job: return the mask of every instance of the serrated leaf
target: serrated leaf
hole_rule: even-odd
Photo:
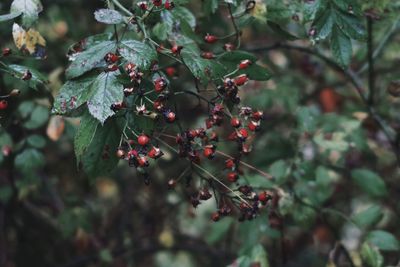
[[[345,35],[338,27],[333,27],[332,33],[331,36],[331,43],[330,43],[333,56],[334,60],[344,69],[347,68],[350,63],[352,55],[352,46],[350,38]]]
[[[19,12],[15,12],[15,13],[6,14],[2,15],[0,15],[0,22],[11,20],[21,15],[23,13]]]
[[[157,54],[155,50],[151,46],[146,43],[134,40],[130,40],[128,41],[122,41],[120,44],[119,51],[120,55],[128,61],[136,64],[140,68],[145,69],[149,68],[152,62],[157,59]]]
[[[23,13],[22,20],[24,26],[29,28],[38,18],[38,14],[43,10],[43,7],[40,0],[14,0],[11,5],[10,12],[11,13]]]
[[[66,75],[68,79],[76,78],[89,71],[95,68],[106,67],[106,63],[104,59],[105,55],[110,52],[115,52],[116,48],[116,43],[113,41],[104,41],[90,47],[86,50],[78,54],[74,60],[66,70]]]
[[[363,261],[369,267],[382,267],[384,262],[383,256],[381,254],[377,248],[367,242],[364,242],[361,248],[361,250],[360,254]]]
[[[386,231],[380,230],[376,230],[371,232],[367,235],[366,240],[367,241],[374,245],[381,250],[386,251],[399,251],[400,249],[400,244],[399,242],[394,235]]]
[[[99,125],[97,127],[93,138],[91,142],[84,151],[78,158],[79,165],[89,177],[94,178],[100,175],[108,173],[114,169],[118,163],[118,159],[115,154],[115,150],[118,146],[120,137],[120,131],[115,121],[113,120],[108,120],[103,126]]]
[[[45,51],[46,42],[39,32],[31,28],[27,31],[15,22],[12,29],[13,40],[15,44],[18,49],[24,52],[27,51],[31,55],[37,58],[46,58],[46,49]]]
[[[120,12],[110,9],[100,9],[96,11],[95,10],[94,16],[95,14],[95,19],[99,22],[106,24],[119,24],[123,22],[123,17]]]
[[[282,26],[272,21],[269,21],[268,19],[268,25],[271,29],[272,30],[279,36],[285,39],[286,40],[293,41],[299,39],[298,37],[292,34],[281,27]]]
[[[194,29],[196,25],[196,18],[191,11],[184,7],[180,6],[173,8],[171,12],[174,18],[181,21],[185,21],[188,24]]]
[[[374,197],[381,197],[386,195],[387,193],[387,189],[385,183],[379,175],[369,170],[365,169],[356,169],[351,172],[351,176],[354,182],[364,191]]]
[[[304,1],[303,8],[304,19],[306,22],[314,20],[317,16],[318,18],[319,13],[326,9],[328,1],[324,0],[317,0],[313,1]]]
[[[202,58],[198,55],[194,53],[187,51],[186,52],[185,49],[181,52],[181,56],[184,63],[188,68],[196,79],[198,79],[201,83],[206,84],[208,83],[209,77],[207,74],[210,69],[210,65],[208,60]]]
[[[327,9],[323,11],[321,15],[317,18],[316,19],[313,24],[313,28],[315,26],[316,34],[313,38],[317,40],[322,40],[326,38],[331,34],[333,25],[334,23],[334,14],[331,8],[327,8]]]
[[[113,115],[114,113],[110,108],[113,103],[119,102],[123,100],[123,86],[118,82],[117,77],[120,73],[118,70],[113,72],[101,73],[93,82],[88,89],[88,98],[87,103],[89,112],[103,124],[107,118]]]
[[[349,37],[353,39],[360,40],[365,40],[366,36],[366,32],[364,27],[359,18],[353,15],[339,11],[338,10],[335,12],[336,22],[337,26],[339,27],[341,31]]]
[[[80,121],[80,125],[76,134],[74,141],[74,148],[76,157],[79,158],[90,144],[92,141],[97,129],[100,125],[99,121],[89,114],[89,112],[85,112]]]
[[[39,151],[33,148],[28,148],[30,149],[26,149],[16,156],[15,161],[14,161],[16,169],[17,169],[22,172],[31,172],[36,169],[40,168],[44,165],[45,161],[44,155]]]

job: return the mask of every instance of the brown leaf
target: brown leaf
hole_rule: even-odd
[[[51,116],[51,117],[48,124],[47,131],[47,135],[52,141],[56,141],[59,140],[59,139],[63,133],[65,128],[65,124],[64,119],[60,116]]]

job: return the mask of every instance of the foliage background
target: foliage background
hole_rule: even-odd
[[[89,179],[77,169],[72,142],[79,123],[77,118],[60,118],[50,114],[53,99],[65,80],[64,71],[68,63],[66,52],[73,43],[88,36],[114,30],[94,21],[93,11],[106,6],[102,1],[42,0],[44,8],[35,27],[47,41],[45,61],[11,56],[7,63],[16,63],[40,70],[50,80],[46,87],[40,86],[34,91],[30,85],[2,72],[0,82],[1,96],[18,87],[22,95],[9,101],[9,108],[1,113],[0,146],[12,145],[11,156],[0,154],[0,266],[228,266],[247,266],[258,261],[263,266],[393,266],[399,265],[399,212],[398,157],[399,100],[387,90],[399,76],[398,1],[327,1],[332,3],[360,6],[359,23],[367,30],[366,12],[377,14],[379,19],[373,20],[372,45],[375,50],[373,77],[367,66],[368,54],[368,33],[352,32],[353,55],[349,69],[341,70],[338,65],[346,66],[350,59],[343,55],[343,49],[348,51],[348,42],[339,44],[339,52],[332,44],[338,36],[332,27],[327,33],[323,31],[329,20],[309,10],[324,1],[265,1],[268,12],[262,19],[244,28],[242,35],[243,50],[253,51],[274,76],[268,82],[252,82],[243,93],[243,103],[262,109],[266,115],[266,120],[255,141],[253,153],[245,159],[257,168],[272,174],[276,178],[271,182],[250,169],[244,175],[251,185],[277,189],[280,195],[278,219],[263,213],[251,222],[238,223],[235,218],[226,217],[217,223],[210,222],[210,214],[216,208],[212,199],[195,209],[191,207],[183,186],[173,190],[168,189],[167,180],[178,176],[184,167],[176,156],[168,153],[151,169],[152,185],[147,187],[131,167],[122,164],[109,175]],[[208,31],[222,35],[233,30],[222,6],[216,15],[208,15],[215,0],[189,1],[185,4],[198,19],[196,30],[201,37]],[[197,107],[195,99],[189,98],[181,104],[187,127],[202,124],[201,108]],[[15,49],[11,35],[12,21],[0,22],[0,46]],[[359,93],[368,95],[372,82],[374,97],[365,104]],[[178,86],[185,88],[194,87],[184,74]],[[311,24],[317,28],[318,41],[308,37]],[[2,14],[7,14],[11,1],[1,1],[0,8]],[[53,124],[61,120],[65,126],[61,134]],[[383,129],[375,119],[377,113],[384,122]],[[358,75],[355,89],[350,71]],[[209,163],[208,168],[218,173],[218,166]],[[351,25],[345,25],[345,29],[352,31]],[[127,7],[132,3],[122,1]],[[293,15],[299,16],[299,23]],[[296,48],[305,47],[306,51]]]

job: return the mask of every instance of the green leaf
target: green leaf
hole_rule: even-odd
[[[190,25],[190,27],[194,29],[196,25],[196,19],[192,12],[190,11],[186,8],[181,6],[178,6],[173,9],[172,10],[171,12],[174,18],[180,21],[184,21]]]
[[[316,30],[316,34],[313,38],[317,40],[322,40],[326,38],[331,34],[334,21],[334,14],[330,8],[325,9],[322,14],[314,21],[313,26]]]
[[[360,254],[363,261],[369,267],[382,267],[384,262],[384,259],[380,252],[376,247],[372,245],[365,241],[362,245]]]
[[[222,239],[228,232],[231,226],[234,222],[233,218],[227,217],[226,217],[217,223],[213,224],[211,224],[211,228],[208,232],[207,236],[205,238],[206,242],[210,244],[214,244]]]
[[[282,26],[278,24],[269,20],[268,20],[267,24],[277,35],[285,39],[286,40],[293,41],[299,39],[298,37],[292,34],[281,27]]]
[[[99,121],[90,115],[89,112],[85,112],[85,113],[81,118],[80,125],[74,140],[74,148],[77,159],[78,158],[83,154],[85,150],[91,143],[98,127],[100,127],[100,125]]]
[[[331,40],[331,49],[333,56],[334,60],[344,69],[349,65],[351,60],[352,54],[352,46],[350,38],[345,35],[338,27],[334,27],[332,31]]]
[[[96,11],[95,10],[94,16],[95,14],[95,19],[99,22],[107,24],[119,24],[123,22],[123,17],[118,11],[110,9],[100,9]]]
[[[126,60],[135,64],[140,68],[144,69],[148,69],[153,61],[157,59],[157,53],[151,46],[146,43],[134,40],[130,40],[128,41],[122,41],[120,44],[119,51],[120,55],[126,59]]]
[[[241,62],[239,61],[245,60],[249,60],[253,62],[255,62],[257,61],[257,57],[253,54],[245,51],[235,50],[237,51],[226,52],[220,55],[217,59],[220,61],[233,62],[234,65],[235,63],[235,66]]]
[[[316,129],[317,121],[317,117],[319,113],[316,107],[312,106],[310,107],[299,107],[296,113],[298,122],[298,129],[302,132],[312,132]]]
[[[262,245],[258,244],[252,250],[250,256],[252,263],[258,263],[260,267],[269,267],[268,256],[267,252],[266,251]]]
[[[25,81],[28,85],[29,87],[33,89],[37,89],[38,85],[47,84],[48,80],[44,75],[37,70],[32,68],[20,65],[12,64],[8,65],[8,69],[18,78],[21,78],[24,74],[27,71],[31,72],[32,76],[33,77],[29,80]]]
[[[14,163],[17,170],[22,171],[20,172],[27,173],[32,172],[32,171],[42,167],[45,163],[45,159],[43,154],[39,151],[35,149],[31,148],[27,149],[26,149],[16,156]]]
[[[10,12],[10,13],[14,13],[23,14],[22,19],[23,25],[28,28],[31,27],[34,22],[38,19],[38,15],[43,9],[43,7],[40,1],[41,0],[14,0],[11,5]]]
[[[162,23],[157,23],[153,28],[153,33],[158,39],[163,41],[167,39],[168,35],[168,28],[166,24]]]
[[[119,102],[123,100],[123,86],[118,82],[117,77],[120,73],[118,70],[113,72],[101,73],[93,82],[88,89],[88,98],[87,103],[89,112],[103,124],[107,118],[113,115],[114,113],[110,108],[113,103]]]
[[[1,22],[13,19],[21,15],[21,13],[20,12],[17,12],[8,14],[0,15],[0,22]]]
[[[108,263],[112,263],[113,261],[113,257],[111,251],[108,249],[102,249],[99,253],[99,257],[102,262]]]
[[[352,180],[364,191],[374,197],[381,197],[386,195],[387,193],[387,189],[385,183],[380,176],[379,176],[375,173],[369,170],[365,169],[356,169],[351,172]]]
[[[339,11],[335,12],[336,19],[336,23],[343,33],[347,35],[350,38],[362,41],[366,39],[366,32],[361,20],[353,15]]]
[[[378,223],[381,220],[383,216],[382,207],[381,207],[377,205],[372,205],[367,208],[361,211],[354,215],[353,220],[356,224],[363,228],[371,227]]]
[[[27,138],[27,142],[31,147],[36,148],[43,148],[46,144],[46,140],[43,136],[39,135],[32,135]]]
[[[117,164],[119,159],[115,156],[115,151],[119,144],[120,136],[120,130],[115,120],[108,120],[103,126],[99,125],[97,127],[92,141],[84,151],[78,158],[79,165],[89,177],[94,178],[100,175],[109,173],[115,168]]]
[[[79,107],[86,102],[88,98],[87,95],[87,91],[90,86],[94,81],[97,77],[92,75],[93,76],[85,77],[76,80],[68,81],[62,86],[59,93],[56,98],[54,102],[52,113],[62,115],[68,114],[72,111]]]
[[[104,58],[107,53],[112,52],[116,50],[116,45],[114,41],[103,41],[99,43],[90,47],[86,50],[76,55],[76,57],[67,69],[66,71],[66,75],[68,79],[76,78],[89,71],[95,68],[106,67],[106,63]]]
[[[203,9],[204,13],[208,15],[213,14],[215,13],[218,8],[218,0],[206,0],[204,1],[203,2]]]
[[[198,54],[193,53],[184,49],[181,53],[181,56],[184,63],[188,68],[196,79],[198,79],[201,83],[206,84],[208,83],[209,77],[207,74],[207,70],[210,70],[210,60],[205,59],[201,58]]]
[[[303,8],[304,19],[306,22],[314,20],[317,16],[318,18],[319,13],[323,11],[327,8],[327,2],[329,1],[323,0],[316,0],[312,1],[304,1]]]
[[[22,105],[20,105],[18,109],[20,113],[24,118],[23,126],[28,129],[35,129],[39,128],[43,126],[47,123],[49,117],[49,113],[48,108],[40,105],[28,104],[29,102],[24,102],[27,104]],[[24,110],[25,108],[29,108],[29,114],[24,112],[28,111],[28,110]]]
[[[367,241],[374,245],[381,250],[386,251],[399,251],[400,249],[400,244],[399,242],[394,235],[388,232],[381,230],[376,230],[371,232],[367,235],[366,240]]]

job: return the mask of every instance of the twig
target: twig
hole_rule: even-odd
[[[367,17],[367,30],[368,34],[367,45],[368,68],[368,83],[369,91],[368,100],[368,104],[372,106],[374,104],[375,84],[374,62],[373,55],[373,20],[371,17]]]

